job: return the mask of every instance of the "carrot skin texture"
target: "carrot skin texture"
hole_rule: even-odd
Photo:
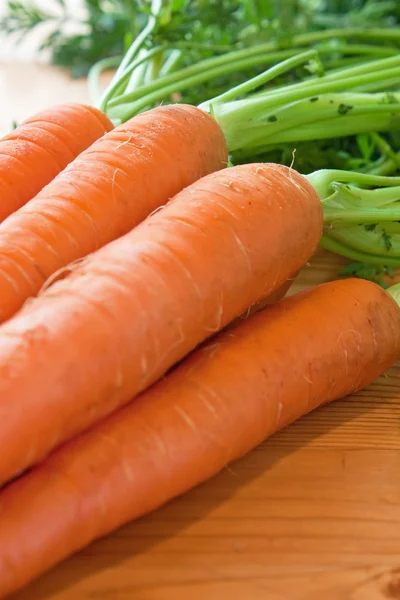
[[[67,556],[125,523],[155,509],[217,473],[228,463],[246,454],[274,432],[319,406],[365,387],[396,360],[400,353],[400,308],[384,290],[372,283],[362,280],[347,280],[325,284],[288,298],[244,321],[234,329],[224,332],[190,356],[165,378],[146,391],[132,403],[57,451],[36,468],[0,493],[0,593],[4,595],[18,589]]]
[[[0,482],[5,481],[41,459],[55,447],[111,413],[165,374],[167,370],[205,339],[224,327],[249,306],[274,292],[304,264],[317,248],[322,230],[322,207],[314,190],[302,176],[284,166],[253,164],[221,170],[198,181],[181,192],[165,207],[151,216],[128,234],[88,257],[65,279],[56,283],[0,328]]]
[[[261,310],[267,306],[274,304],[280,300],[285,297],[298,273],[291,277],[286,281],[275,291],[266,297],[263,298],[252,306],[248,307],[246,311],[238,317],[231,322],[227,327],[234,327],[244,319],[248,318],[252,315]]]
[[[228,158],[226,143],[222,131],[216,121],[202,111],[192,106],[181,105],[158,108],[138,116],[105,135],[75,159],[33,199],[0,225],[0,322],[12,316],[29,297],[36,296],[47,279],[60,269],[126,233],[183,188],[205,175],[226,166]]]
[[[73,104],[57,105],[32,116],[10,133],[0,140],[0,222],[28,202],[62,171],[66,166],[98,139],[113,128],[111,121],[102,113],[93,106]]]

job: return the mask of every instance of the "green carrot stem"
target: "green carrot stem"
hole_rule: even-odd
[[[216,103],[230,101],[243,94],[247,93],[285,73],[297,66],[307,63],[310,59],[319,57],[316,50],[309,50],[282,61],[268,69],[259,75],[245,82],[214,98],[210,103]],[[205,103],[199,106],[204,109],[209,103]]]
[[[342,224],[350,224],[354,225],[363,224],[374,224],[379,223],[392,222],[393,220],[400,221],[400,204],[395,208],[369,208],[361,210],[357,209],[342,209],[335,210],[328,207],[324,209],[324,222],[327,224],[331,224],[333,229],[344,226]],[[400,197],[400,193],[397,191],[397,202]]]
[[[93,104],[97,105],[100,101],[101,95],[100,76],[107,70],[115,68],[120,64],[122,57],[120,56],[116,56],[114,57],[108,57],[101,60],[91,67],[88,74],[88,81],[89,93]]]
[[[141,103],[156,102],[166,97],[173,92],[180,91],[216,77],[234,72],[238,70],[285,59],[297,54],[299,49],[282,50],[271,53],[263,53],[252,49],[252,51],[236,51],[220,57],[204,60],[199,63],[164,76],[157,81],[133,93],[114,97],[108,106],[113,107],[122,104],[132,107],[131,112],[140,111]]]
[[[363,187],[376,187],[389,189],[394,186],[400,186],[400,177],[388,177],[356,172],[331,169],[322,169],[305,176],[317,192],[322,202],[327,201],[335,190],[332,186],[339,183],[349,183]]]
[[[349,90],[350,89],[365,84],[371,84],[377,81],[380,82],[386,79],[392,79],[395,75],[400,85],[400,56],[396,58],[398,64],[394,67],[377,69],[372,72],[364,74],[352,76],[347,76],[343,79],[339,78],[335,80],[328,76],[324,76],[320,78],[307,83],[296,86],[292,86],[292,89],[282,90],[278,92],[267,93],[262,97],[234,101],[231,103],[219,103],[218,98],[199,105],[206,110],[209,106],[213,106],[213,111],[215,115],[217,110],[221,115],[224,112],[235,113],[236,118],[241,118],[243,114],[258,114],[266,110],[281,106],[284,101],[286,104],[309,97],[313,97],[323,94]],[[379,66],[384,67],[383,63]]]
[[[122,74],[124,74],[126,68],[131,64],[132,60],[136,58],[137,55],[144,43],[154,30],[157,24],[157,19],[162,7],[162,0],[151,0],[151,13],[146,26],[132,43],[121,62],[115,74],[115,81],[117,81]]]
[[[386,159],[390,160],[394,167],[392,171],[389,171],[389,173],[392,173],[400,167],[400,153],[396,153],[389,144],[381,135],[376,132],[372,132],[370,135],[375,144],[382,154]]]
[[[145,74],[146,72],[147,60],[143,60],[143,62],[137,66],[132,70],[131,75],[124,90],[124,93],[129,93],[135,90],[144,84]],[[139,52],[137,56],[138,59],[146,59],[148,51],[142,48]]]
[[[390,175],[400,169],[400,152],[396,154],[396,159],[390,158],[386,160],[382,161],[378,164],[368,170],[369,173],[377,175]]]
[[[394,299],[397,303],[399,306],[400,304],[400,283],[398,283],[391,286],[386,290]]]
[[[323,247],[351,259],[374,265],[400,267],[400,177],[390,177],[336,170],[319,170],[306,177],[318,194],[322,202],[324,215],[324,233],[321,243]]]
[[[161,67],[160,72],[160,76],[168,75],[173,72],[181,60],[182,56],[182,51],[179,49],[173,49],[168,57],[164,63]]]
[[[400,268],[400,258],[393,258],[388,256],[384,257],[378,253],[378,254],[369,253],[354,249],[347,246],[342,242],[338,242],[330,237],[323,235],[320,242],[320,246],[334,253],[353,260],[360,262],[378,266],[386,266],[394,268]]]
[[[246,149],[251,152],[258,148],[269,151],[284,143],[333,138],[370,132],[372,130],[387,131],[393,128],[395,118],[400,112],[400,104],[383,104],[381,95],[324,94],[318,97],[314,96],[294,103],[282,103],[281,107],[275,110],[266,105],[264,114],[240,109],[240,119],[234,106],[225,106],[221,112],[219,106],[213,107],[213,114],[223,130],[231,153],[239,150],[242,156],[246,156]]]
[[[151,12],[146,26],[135,39],[124,56],[118,67],[110,84],[106,89],[102,98],[99,103],[100,108],[105,111],[108,101],[116,91],[120,90],[122,85],[127,82],[133,70],[132,68],[132,63],[136,58],[146,41],[156,28],[158,22],[158,18],[162,8],[162,0],[151,0]],[[129,75],[127,77],[127,71],[129,71]]]
[[[263,64],[270,64],[296,55],[303,49],[297,45],[296,40],[304,41],[304,36],[298,36],[293,39],[293,46],[286,50],[283,45],[281,49],[274,43],[261,44],[242,50],[237,50],[215,57],[205,59],[196,64],[182,69],[165,78],[161,78],[151,86],[141,88],[137,93],[123,94],[114,98],[109,103],[110,107],[114,107],[119,104],[130,104],[148,94],[151,104],[166,97],[171,93],[184,90],[192,85],[196,85],[217,76],[230,73],[240,69]],[[341,44],[333,51],[342,52],[354,52],[364,54],[368,54],[367,45],[357,45]],[[323,47],[318,50],[322,55],[332,53],[332,48]],[[394,47],[384,51],[384,55],[392,55],[398,51]],[[254,56],[254,61],[241,63],[241,61],[249,58]],[[318,36],[312,36],[318,42]],[[140,111],[140,104],[135,110]],[[325,32],[315,32],[320,34]],[[145,105],[148,100],[144,100]]]
[[[381,260],[381,265],[389,265],[388,260],[393,259],[400,262],[400,242],[399,235],[389,235],[386,231],[386,223],[381,226],[376,226],[375,230],[366,230],[364,226],[345,227],[337,229],[325,229],[324,234],[337,241],[344,244],[348,247],[361,252],[367,255],[380,256]]]
[[[360,63],[360,61],[354,66],[348,66],[344,68],[332,70],[325,73],[321,80],[325,85],[333,81],[335,85],[346,80],[347,90],[354,81],[357,87],[366,84],[381,78],[380,77],[370,78],[371,72],[377,70],[381,72],[384,70],[394,69],[394,74],[398,74],[398,67],[400,63],[398,50],[396,54],[385,59],[380,58],[376,60]],[[264,92],[263,97],[273,95],[286,94],[290,92],[307,89],[308,91],[316,82],[318,85],[318,79],[312,78],[307,78],[303,81]],[[346,52],[345,46],[341,52]],[[319,48],[318,53],[322,54]],[[331,91],[335,91],[333,87]]]
[[[123,75],[116,79],[114,83],[112,81],[104,93],[100,102],[99,107],[103,112],[107,112],[107,106],[110,100],[115,93],[117,91],[127,82],[128,82],[132,74],[139,66],[148,61],[157,54],[159,54],[165,50],[161,47],[156,47],[134,60],[126,70],[125,70]]]

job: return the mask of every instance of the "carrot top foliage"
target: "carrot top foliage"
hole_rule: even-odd
[[[181,60],[187,65],[218,52],[242,48],[252,44],[275,40],[289,41],[295,35],[311,31],[335,28],[372,27],[390,28],[396,26],[400,17],[400,10],[395,0],[267,0],[163,0],[156,27],[148,41],[148,48],[159,45],[180,46],[185,49]],[[101,59],[121,56],[144,27],[151,9],[149,0],[82,0],[82,11],[71,10],[65,0],[55,0],[51,9],[45,9],[38,0],[8,0],[6,13],[0,26],[3,31],[22,39],[40,26],[46,23],[46,33],[42,39],[43,47],[49,51],[53,63],[69,70],[73,76],[86,75],[93,64]],[[217,92],[214,81],[210,86],[205,83],[202,87],[187,93],[186,102],[198,103]],[[241,80],[242,74],[231,74],[220,84],[228,88]]]

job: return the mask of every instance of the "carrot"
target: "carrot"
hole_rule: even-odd
[[[61,560],[123,524],[153,510],[219,472],[225,465],[246,454],[270,435],[318,406],[364,388],[396,360],[400,353],[400,308],[380,286],[364,280],[351,279],[325,284],[283,300],[218,336],[188,358],[174,371],[126,407],[60,449],[40,465],[0,494],[0,590],[3,595],[16,590]]]
[[[41,112],[28,119],[13,131],[0,140],[0,192],[1,196],[0,215],[0,222],[29,201],[79,154],[113,127],[111,121],[100,111],[92,107],[80,104],[62,104]]]
[[[29,297],[36,295],[49,277],[68,264],[92,252],[128,231],[184,187],[206,174],[227,166],[227,148],[221,129],[211,117],[195,107],[180,105],[154,109],[138,116],[107,134],[80,155],[30,202],[0,225],[0,321],[12,316]]]
[[[309,257],[317,247],[322,228],[322,206],[313,189],[301,175],[283,166],[255,164],[225,169],[203,178],[182,191],[165,207],[151,216],[128,234],[88,257],[65,279],[57,282],[0,328],[0,482],[4,481],[42,458],[55,447],[121,406],[160,377],[173,365],[207,337],[221,329],[254,302],[276,291]]]
[[[229,324],[229,328],[230,327],[236,326],[241,320],[249,318],[252,315],[269,305],[274,304],[285,296],[289,290],[298,273],[296,273],[287,280],[275,291],[254,304],[246,309],[246,311],[240,315]]]

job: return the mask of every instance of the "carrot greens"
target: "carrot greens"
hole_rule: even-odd
[[[308,175],[307,178],[317,192],[323,204],[324,218],[324,232],[321,242],[322,246],[336,253],[356,261],[385,269],[389,267],[396,268],[400,267],[400,177],[388,177],[333,170],[321,170]],[[353,265],[348,274],[361,274]]]
[[[125,69],[119,69],[98,105],[116,122],[122,122],[177,93],[240,68],[258,65],[268,66],[263,72],[199,104],[200,108],[212,115],[221,127],[228,145],[232,165],[257,159],[271,161],[280,153],[280,162],[295,163],[297,170],[301,170],[303,153],[307,156],[310,148],[319,153],[322,141],[330,145],[329,159],[317,169],[314,158],[304,170],[323,202],[325,227],[321,245],[362,264],[374,265],[374,270],[400,267],[400,178],[384,176],[396,172],[400,163],[396,150],[400,121],[400,60],[397,48],[391,45],[376,46],[369,43],[348,43],[349,30],[336,31],[334,40],[327,31],[314,32],[296,37],[297,46],[287,48],[269,43],[212,57],[193,65],[172,71],[141,84],[136,88],[130,84],[132,75],[138,67],[160,55],[162,51],[157,47],[145,53],[137,44],[130,49],[131,61],[125,60]],[[352,31],[352,37],[366,38],[370,42],[374,36],[394,40],[400,35],[400,29],[386,30]],[[338,140],[338,150],[331,147],[334,140]],[[342,59],[332,65],[332,56]],[[339,169],[326,169],[333,164]],[[286,158],[281,159],[286,148]]]
[[[145,51],[160,45],[174,48],[183,43],[185,49],[180,58],[181,65],[188,66],[214,54],[273,41],[290,45],[292,38],[300,34],[337,28],[345,29],[349,28],[391,30],[398,24],[400,12],[395,0],[256,0],[162,0],[162,9],[158,13],[156,26],[146,40]],[[151,11],[150,0],[84,0],[71,6],[62,0],[44,3],[39,0],[7,0],[5,14],[0,23],[0,30],[23,41],[34,31],[40,34],[41,48],[47,51],[53,64],[64,67],[75,77],[85,75],[96,62],[106,59],[123,56],[127,48],[143,29]],[[188,91],[185,101],[196,104],[217,93],[214,83],[205,82],[202,86]],[[230,73],[222,85],[227,89],[239,82],[244,73]],[[250,70],[248,77],[257,74]]]

